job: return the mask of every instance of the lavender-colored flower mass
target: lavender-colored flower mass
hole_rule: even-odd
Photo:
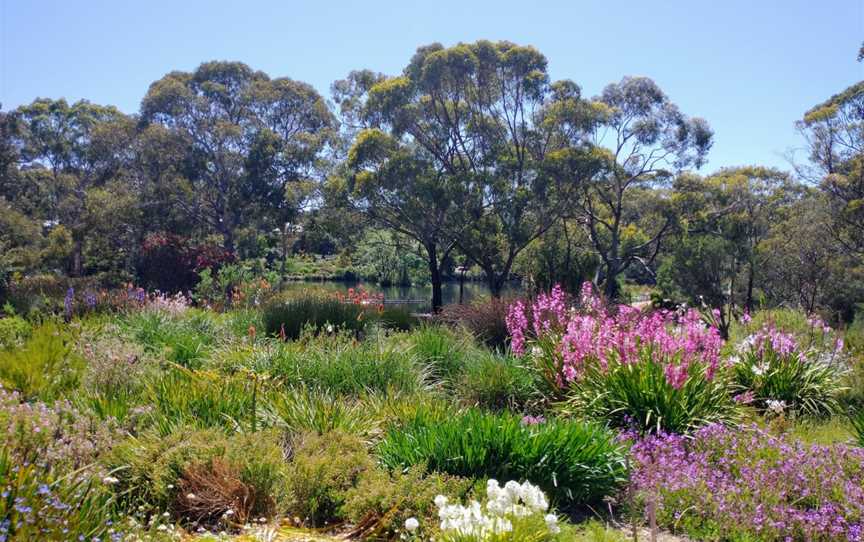
[[[658,522],[665,527],[682,529],[708,537],[723,532],[723,539],[810,541],[864,541],[864,450],[842,445],[826,446],[808,445],[771,435],[754,426],[738,431],[712,424],[700,430],[691,438],[675,435],[649,436],[633,445],[634,467],[632,481],[642,503],[655,502]]]

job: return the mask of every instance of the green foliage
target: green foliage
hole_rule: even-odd
[[[283,337],[289,340],[297,340],[307,326],[316,332],[329,329],[350,332],[356,336],[363,332],[370,318],[361,306],[347,303],[331,297],[313,293],[307,293],[283,299],[277,298],[267,303],[264,308],[263,317],[264,327],[268,335]]]
[[[161,310],[141,310],[129,316],[125,323],[129,334],[142,344],[148,353],[163,355],[166,359],[188,368],[199,368],[208,354],[219,334],[213,314],[204,311],[194,310],[186,311],[190,314],[173,315]]]
[[[623,364],[610,359],[607,371],[594,364],[589,364],[581,378],[573,382],[566,402],[561,408],[565,412],[590,419],[602,418],[615,426],[624,428],[634,427],[641,431],[656,432],[687,433],[701,426],[713,423],[727,423],[737,419],[737,407],[730,394],[728,381],[723,374],[717,374],[712,378],[706,377],[706,366],[700,363],[691,363],[688,368],[686,380],[680,388],[675,388],[668,382],[664,369],[665,365],[653,359],[650,352],[646,352],[638,363]]]
[[[430,368],[430,373],[437,379],[452,382],[463,369],[466,363],[466,359],[475,348],[464,335],[440,325],[424,325],[405,336],[411,352],[419,361]]]
[[[191,371],[177,367],[167,371],[148,383],[144,393],[145,403],[153,407],[147,418],[163,434],[169,434],[179,427],[190,426],[201,428],[248,429],[254,430],[257,420],[256,387],[261,385],[253,378],[246,379],[241,375],[230,376],[200,371]]]
[[[854,436],[859,446],[864,447],[864,409],[858,409],[850,414],[849,420],[852,427]]]
[[[21,341],[27,338],[30,334],[32,330],[32,326],[24,319],[18,316],[13,315],[0,318],[0,350],[6,348],[10,348],[17,345]]]
[[[489,414],[474,409],[444,417],[420,411],[412,418],[390,428],[377,448],[377,453],[383,463],[392,469],[425,463],[430,470],[468,477],[487,477],[503,480],[531,480],[561,504],[581,505],[598,501],[612,493],[625,477],[624,451],[612,432],[594,424],[559,420],[552,420],[526,427],[518,417],[511,414]]]
[[[515,410],[525,410],[538,396],[535,376],[532,371],[520,364],[518,359],[511,356],[495,353],[479,352],[467,358],[464,369],[455,386],[457,396],[465,403],[494,411]]]
[[[423,388],[427,377],[411,355],[401,350],[397,346],[370,339],[359,343],[343,335],[339,336],[322,336],[295,343],[271,342],[256,351],[250,364],[252,370],[269,374],[278,382],[289,387],[307,386],[320,388],[336,395],[362,395],[371,391],[385,392],[390,391],[410,392]]]
[[[58,398],[78,386],[83,368],[83,359],[72,348],[72,338],[71,333],[54,322],[48,322],[34,329],[30,338],[19,348],[12,350],[0,350],[0,384],[19,392],[27,399],[37,398],[48,401]]]
[[[345,397],[337,397],[323,390],[300,388],[289,388],[269,393],[265,404],[267,422],[286,431],[290,436],[302,433],[316,433],[321,435],[336,431],[349,435],[364,436],[370,434],[375,426],[375,421],[364,404],[360,401]]]
[[[776,352],[767,346],[761,356],[752,351],[742,355],[740,360],[733,365],[734,384],[733,388],[740,393],[752,392],[754,405],[765,412],[790,410],[799,416],[824,417],[839,412],[839,396],[842,391],[842,373],[838,367],[818,359],[809,359],[800,357],[797,351],[787,355],[782,355]]]
[[[290,490],[289,512],[293,515],[299,517],[305,524],[319,527],[344,518],[345,514],[343,508],[349,491],[355,486],[362,475],[374,468],[374,463],[363,442],[356,438],[340,432],[334,432],[323,435],[309,434],[300,436],[294,443],[292,460],[288,472],[288,486]]]

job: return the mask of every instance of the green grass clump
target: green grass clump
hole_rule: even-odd
[[[269,374],[276,381],[288,387],[307,387],[323,389],[334,395],[361,395],[371,392],[386,392],[390,391],[407,392],[415,391],[424,387],[427,376],[412,355],[394,345],[373,340],[357,342],[344,336],[321,336],[302,343],[281,343],[277,341],[259,349],[252,357],[250,370]]]
[[[375,421],[366,405],[356,399],[336,397],[323,390],[299,388],[291,388],[283,390],[275,390],[268,395],[265,407],[268,424],[282,429],[290,435],[305,433],[324,434],[335,431],[351,435],[364,436],[370,434],[376,426]]]
[[[54,322],[48,322],[34,329],[30,338],[19,348],[8,350],[0,350],[0,383],[5,387],[19,392],[25,400],[39,399],[46,401],[54,400],[78,387],[84,366],[84,360],[72,349],[73,337],[67,329]]]
[[[275,298],[264,306],[262,319],[264,327],[268,335],[281,337],[287,340],[297,340],[306,328],[312,329],[316,333],[327,329],[346,331],[358,337],[364,331],[370,318],[362,306],[343,302],[333,297],[310,293],[284,298]]]
[[[598,425],[574,421],[552,420],[526,427],[519,417],[511,414],[491,414],[473,409],[444,417],[421,411],[401,425],[393,425],[376,449],[382,463],[393,469],[425,463],[430,470],[466,477],[488,477],[500,480],[528,480],[538,485],[560,504],[579,505],[596,502],[613,492],[626,476],[624,449],[616,442],[614,433]]]
[[[537,399],[538,395],[534,374],[514,357],[496,353],[481,351],[468,358],[466,365],[456,385],[456,393],[461,400],[469,405],[477,406],[494,411],[515,410],[524,410]]]
[[[590,419],[602,419],[617,427],[627,428],[632,427],[644,432],[688,433],[697,428],[712,423],[728,423],[738,418],[738,408],[731,395],[728,382],[724,375],[719,373],[710,378],[706,374],[707,369],[704,364],[693,362],[688,368],[688,376],[680,388],[673,387],[668,381],[664,370],[666,365],[657,360],[647,350],[638,362],[624,364],[611,360],[605,370],[594,363],[586,366],[583,376],[573,383],[562,411],[568,414]]]
[[[796,414],[811,417],[827,417],[840,411],[839,395],[843,392],[843,373],[836,365],[816,359],[801,358],[797,350],[783,356],[767,345],[761,353],[752,350],[742,355],[742,359],[733,365],[734,391],[741,393],[752,393],[754,406],[764,411],[771,412],[772,401],[782,402],[784,410],[790,410]]]
[[[125,322],[126,332],[142,345],[147,353],[162,356],[166,359],[187,368],[199,368],[207,358],[218,339],[223,333],[215,321],[215,315],[206,311],[190,309],[179,315],[173,315],[163,311],[153,310],[143,310],[132,313]]]
[[[416,357],[419,362],[429,367],[431,373],[436,379],[451,382],[464,369],[467,356],[477,349],[466,336],[444,326],[438,325],[423,325],[403,337],[410,350]]]
[[[150,423],[163,434],[172,433],[177,427],[190,426],[201,428],[213,428],[254,430],[257,423],[259,397],[262,393],[255,380],[239,375],[231,376],[201,371],[191,371],[177,366],[149,382],[144,395],[144,403],[152,407],[149,416]]]

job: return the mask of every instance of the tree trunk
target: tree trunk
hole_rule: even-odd
[[[74,242],[72,258],[72,264],[71,275],[74,277],[81,277],[83,274],[83,242],[79,239],[75,239]]]
[[[753,264],[754,263],[750,262],[748,268],[748,279],[746,296],[745,301],[745,306],[746,312],[752,314],[753,310],[753,301],[754,279],[754,271]]]
[[[486,271],[487,281],[490,291],[490,295],[495,299],[500,299],[503,290],[504,282],[504,275],[500,274],[496,275],[494,271],[488,270]]]
[[[442,284],[440,265],[437,254],[437,245],[434,243],[427,243],[425,247],[428,257],[428,265],[430,273],[432,289],[432,309],[433,313],[438,313],[443,305]]]
[[[617,301],[620,297],[621,293],[619,285],[617,281],[617,277],[621,271],[608,264],[607,269],[604,286],[604,294],[608,301]]]

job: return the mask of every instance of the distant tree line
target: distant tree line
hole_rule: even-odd
[[[430,281],[434,308],[442,305],[442,283],[459,268],[475,268],[496,297],[515,276],[535,290],[559,283],[574,291],[583,280],[593,280],[610,299],[626,297],[629,285],[655,285],[658,303],[687,302],[718,310],[721,328],[737,315],[758,306],[789,304],[850,319],[864,294],[864,81],[807,110],[795,126],[807,141],[809,160],[787,171],[752,165],[702,174],[714,136],[706,120],[683,113],[650,78],[624,77],[593,97],[584,96],[575,81],[550,79],[546,58],[534,48],[506,42],[480,41],[448,47],[437,44],[420,47],[398,76],[358,69],[332,85],[329,102],[308,84],[283,77],[275,78],[237,62],[206,62],[192,72],[172,72],[150,85],[137,114],[128,115],[111,106],[42,98],[0,115],[0,279],[9,282],[42,273],[97,277],[105,283],[154,282],[161,269],[176,277],[229,261],[253,260],[277,267],[286,255],[279,249],[291,224],[291,252],[352,255],[376,238],[389,246],[381,255],[409,254],[398,274]],[[387,260],[366,248],[361,259],[373,267]]]

